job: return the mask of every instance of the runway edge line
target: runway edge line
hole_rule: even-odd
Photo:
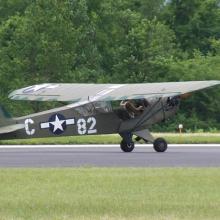
[[[21,148],[91,148],[96,148],[100,147],[109,148],[119,148],[120,146],[116,144],[101,145],[101,144],[82,144],[80,145],[0,145],[0,149]],[[171,148],[174,147],[206,147],[220,147],[220,144],[170,144],[167,146]],[[151,148],[154,146],[151,144],[136,144],[135,147],[144,147]]]

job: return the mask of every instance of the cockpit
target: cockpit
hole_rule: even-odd
[[[114,112],[118,115],[119,118],[123,120],[127,120],[138,117],[139,116],[150,106],[150,103],[145,99],[134,99],[130,100],[123,100],[119,103],[118,103],[117,107],[114,108]]]
[[[112,107],[111,102],[107,102],[102,101],[98,102],[94,102],[93,104],[96,111],[100,113],[105,113],[112,112]]]

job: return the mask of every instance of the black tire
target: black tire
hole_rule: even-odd
[[[167,149],[167,141],[166,143],[165,139],[161,138],[158,138],[154,141],[153,146],[155,151],[158,152],[165,152]]]
[[[135,146],[134,142],[132,142],[129,144],[124,140],[122,140],[120,144],[121,150],[124,152],[132,152],[133,151]]]

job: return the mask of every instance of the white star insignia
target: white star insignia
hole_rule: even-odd
[[[56,84],[43,84],[39,85],[36,85],[28,87],[24,89],[24,93],[31,93],[39,91],[43,89],[53,89],[58,87],[60,85]]]
[[[59,130],[64,131],[63,126],[62,126],[65,121],[66,120],[60,120],[56,114],[55,121],[53,122],[48,122],[54,126],[54,128],[53,132],[56,132],[59,128]]]

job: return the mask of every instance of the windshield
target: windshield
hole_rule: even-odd
[[[112,112],[112,109],[111,102],[95,102],[93,103],[96,110],[100,112]]]

